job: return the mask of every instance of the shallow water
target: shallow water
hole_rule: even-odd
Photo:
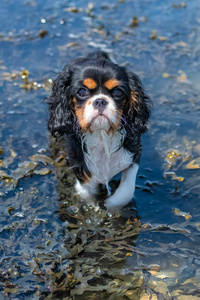
[[[1,178],[0,205],[0,299],[169,299],[198,299],[200,295],[200,203],[199,199],[200,185],[200,124],[199,120],[200,106],[200,59],[200,4],[198,0],[184,1],[133,1],[129,0],[92,3],[82,0],[78,1],[2,0],[0,6],[1,25],[0,40],[0,128],[0,174]],[[148,133],[143,136],[143,149],[134,202],[132,206],[123,209],[120,215],[108,215],[105,210],[95,211],[90,207],[82,206],[73,189],[74,175],[66,165],[64,149],[58,147],[50,137],[47,128],[47,108],[44,99],[50,92],[52,80],[69,59],[86,54],[97,49],[105,50],[119,63],[126,66],[141,77],[147,92],[154,102],[154,109],[150,120]]]

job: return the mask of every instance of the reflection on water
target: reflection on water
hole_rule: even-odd
[[[129,0],[92,3],[80,0],[75,2],[23,0],[19,1],[8,0],[1,3],[0,64],[0,139],[0,173],[1,179],[0,202],[0,297],[12,299],[199,299],[200,273],[199,239],[200,223],[200,144],[199,131],[200,95],[199,91],[200,15],[200,1],[133,1]],[[154,109],[150,122],[149,131],[143,138],[143,150],[133,207],[129,206],[116,215],[109,215],[103,209],[96,212],[89,206],[81,204],[73,189],[74,175],[67,167],[64,149],[56,148],[47,131],[47,108],[44,99],[49,93],[52,80],[56,74],[69,59],[86,54],[97,49],[105,50],[118,62],[136,72],[142,79],[146,89],[153,99]]]

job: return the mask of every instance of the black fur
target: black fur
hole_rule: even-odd
[[[147,131],[147,122],[150,116],[150,112],[152,104],[150,97],[145,94],[141,81],[137,75],[131,72],[128,72],[129,84],[131,91],[136,95],[135,97],[138,103],[135,107],[130,108],[130,102],[128,102],[126,108],[125,106],[124,114],[126,117],[126,122],[124,126],[127,132],[127,138],[125,139],[124,146],[127,150],[133,153],[141,153],[141,135]],[[140,155],[137,155],[137,162],[139,162]]]
[[[152,105],[150,98],[145,93],[141,81],[138,76],[122,67],[112,62],[106,53],[100,51],[92,54],[85,58],[78,58],[66,65],[58,75],[53,84],[52,93],[48,100],[50,116],[49,119],[48,127],[51,133],[55,137],[65,135],[69,157],[69,163],[71,167],[73,167],[76,175],[81,182],[85,175],[89,176],[91,175],[83,159],[83,151],[81,145],[81,131],[75,113],[72,100],[80,84],[83,73],[93,78],[100,84],[99,80],[105,81],[111,78],[115,78],[121,82],[126,96],[126,103],[123,109],[123,114],[121,123],[121,127],[124,127],[127,133],[124,143],[124,147],[129,151],[134,154],[134,161],[139,162],[141,150],[141,136],[147,129],[147,122],[149,118]],[[131,91],[133,92],[137,100],[137,104],[131,106]],[[122,107],[122,103],[117,103],[120,110]]]

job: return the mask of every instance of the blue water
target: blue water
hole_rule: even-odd
[[[2,180],[0,194],[0,290],[3,297],[10,299],[44,299],[49,295],[50,299],[62,299],[71,295],[75,299],[87,299],[92,293],[84,280],[91,278],[85,270],[96,266],[95,277],[109,281],[123,273],[125,282],[130,282],[129,275],[140,276],[144,280],[137,295],[138,299],[147,294],[154,294],[161,299],[175,299],[179,289],[179,295],[199,297],[198,287],[200,283],[199,254],[200,206],[199,196],[200,186],[199,158],[200,154],[200,124],[199,120],[200,106],[200,59],[200,4],[198,0],[184,1],[140,1],[134,0],[99,2],[93,3],[93,8],[89,11],[89,1],[50,1],[34,0],[8,1],[2,0],[0,6],[0,144],[0,148],[3,152],[0,157],[1,177],[3,172],[12,177],[19,164],[32,159],[37,154],[38,167],[21,178],[15,187],[10,181]],[[50,94],[49,83],[69,60],[97,49],[101,49],[109,53],[118,63],[126,66],[140,76],[147,92],[152,98],[154,106],[149,125],[149,131],[142,138],[143,149],[132,213],[140,228],[132,239],[124,239],[133,250],[132,254],[116,265],[108,264],[109,272],[104,270],[106,264],[94,254],[94,261],[88,259],[101,246],[98,241],[108,240],[108,236],[102,230],[108,217],[109,229],[114,237],[125,224],[131,213],[124,213],[122,220],[116,221],[114,216],[101,216],[91,211],[82,211],[78,199],[74,196],[73,183],[74,177],[61,158],[62,154],[50,138],[47,128],[48,111],[44,98]],[[63,290],[55,285],[56,277],[53,273],[61,272],[66,275],[70,266],[74,268],[72,286]],[[97,287],[94,291],[101,299],[120,296],[120,286],[113,291],[105,283],[99,282],[99,286],[104,286],[105,294],[101,294]],[[35,89],[23,87],[22,70],[29,70],[28,82],[35,82]],[[72,254],[73,245],[85,244],[82,254]],[[34,171],[47,168],[52,172],[42,176]],[[50,157],[53,161],[57,158],[58,163],[44,163],[45,157]],[[134,16],[138,19],[138,26],[130,26]],[[174,158],[167,158],[168,152],[174,150],[176,154]],[[74,206],[79,208],[78,217],[72,213]],[[114,256],[109,247],[105,252],[110,258]],[[51,272],[49,266],[56,262],[57,267]],[[156,265],[159,271],[151,272],[151,267]],[[74,233],[70,228],[71,222],[76,227]],[[159,288],[152,287],[153,279]],[[76,7],[79,11],[74,13],[72,7]],[[175,176],[165,174],[173,171]],[[12,159],[12,150],[17,154]],[[98,273],[100,269],[108,275]],[[126,288],[123,295],[128,296]],[[94,240],[90,235],[93,230]],[[135,282],[130,285],[136,288]],[[77,242],[77,235],[81,241]],[[79,282],[83,282],[82,289]]]

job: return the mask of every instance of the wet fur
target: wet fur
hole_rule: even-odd
[[[130,166],[134,163],[139,164],[141,152],[141,135],[147,131],[147,122],[150,115],[151,101],[144,91],[141,81],[137,75],[126,70],[126,68],[119,66],[111,61],[106,53],[102,52],[97,52],[85,58],[78,58],[66,65],[58,75],[53,84],[52,93],[48,100],[50,116],[48,126],[50,131],[54,137],[65,136],[66,145],[69,156],[69,164],[73,169],[80,183],[85,183],[89,181],[92,183],[93,169],[96,168],[95,176],[98,176],[98,172],[102,172],[98,162],[92,168],[92,163],[96,158],[91,156],[92,145],[96,144],[99,152],[97,139],[103,134],[99,134],[92,135],[89,132],[83,133],[76,116],[73,100],[76,88],[79,83],[80,72],[89,70],[92,65],[96,73],[104,70],[106,75],[106,70],[111,73],[114,79],[117,75],[120,81],[128,82],[128,86],[125,91],[126,97],[125,105],[118,103],[118,109],[123,111],[119,127],[115,133],[110,135],[107,140],[113,139],[113,148],[106,147],[107,143],[105,133],[103,133],[104,137],[104,152],[108,151],[102,160],[106,162],[102,169],[114,168],[115,161],[111,157],[115,151],[123,151],[123,158],[128,161],[124,166]],[[107,171],[107,180],[110,180],[109,171]],[[97,181],[106,184],[102,181],[100,175]],[[104,159],[107,154],[107,160]]]

